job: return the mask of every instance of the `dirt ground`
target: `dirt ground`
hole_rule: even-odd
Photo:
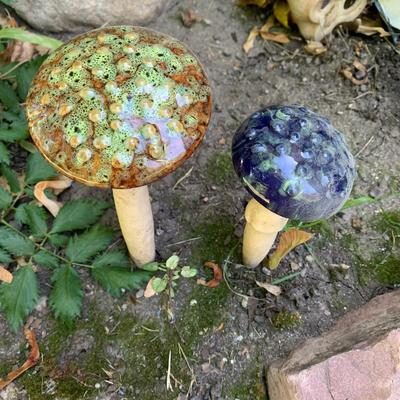
[[[259,40],[249,56],[242,51],[242,45],[250,29],[266,20],[257,9],[243,10],[234,5],[234,1],[205,1],[183,0],[149,27],[172,35],[187,44],[203,61],[213,87],[214,99],[213,118],[206,139],[195,155],[178,170],[150,187],[155,220],[157,248],[161,260],[176,252],[182,257],[183,265],[196,266],[204,277],[209,275],[201,266],[210,259],[227,266],[227,281],[214,290],[198,286],[193,282],[181,283],[174,303],[175,321],[170,324],[166,318],[164,297],[142,298],[143,292],[128,294],[119,299],[112,298],[83,273],[85,300],[84,314],[73,329],[62,327],[53,318],[46,302],[50,276],[44,269],[39,272],[43,297],[33,315],[42,355],[41,363],[0,394],[0,399],[115,399],[244,400],[267,399],[264,369],[275,359],[286,356],[307,337],[314,336],[329,328],[339,316],[400,283],[398,237],[400,224],[398,199],[400,162],[399,55],[387,41],[338,31],[328,40],[328,52],[319,58],[306,54],[300,41],[293,40],[285,46]],[[248,196],[233,172],[230,162],[230,147],[232,135],[245,117],[263,106],[283,103],[304,105],[329,117],[336,127],[344,133],[357,162],[358,175],[352,197],[370,196],[378,200],[372,204],[352,208],[311,229],[315,236],[308,244],[293,251],[272,274],[273,279],[300,270],[300,275],[283,283],[281,296],[276,298],[256,285],[255,280],[266,281],[271,273],[265,269],[250,270],[240,265],[238,242],[243,230],[243,212]],[[27,353],[23,335],[13,335],[0,314],[0,375],[21,363]],[[356,58],[367,65],[369,81],[356,87],[339,73],[341,69],[351,65]],[[111,192],[75,184],[61,199],[89,196],[111,200]],[[186,29],[179,18],[180,11],[187,8],[195,10],[204,20]],[[118,228],[115,212],[111,208],[104,217],[104,221]],[[171,390],[167,390],[166,382],[169,356],[171,359]],[[175,183],[187,173],[187,177],[174,188]]]

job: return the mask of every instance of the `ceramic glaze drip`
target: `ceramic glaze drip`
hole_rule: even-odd
[[[282,217],[308,221],[329,217],[339,210],[350,194],[356,173],[354,160],[341,134],[330,124],[329,120],[303,107],[297,106],[271,106],[253,114],[238,129],[233,139],[232,152],[234,168],[250,193],[264,206]]]
[[[205,134],[211,113],[211,101],[210,88],[203,69],[193,54],[180,43],[171,37],[143,28],[123,26],[95,30],[79,36],[55,51],[43,64],[34,80],[28,96],[26,109],[31,134],[35,143],[49,162],[64,174],[83,183],[102,187],[125,188],[145,185],[171,172],[193,153]]]

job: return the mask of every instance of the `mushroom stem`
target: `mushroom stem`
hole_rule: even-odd
[[[154,260],[155,256],[154,225],[149,194],[147,186],[143,186],[129,189],[113,189],[113,194],[116,210],[122,233],[131,257],[137,266],[141,266]]]
[[[255,267],[259,265],[266,256],[271,248],[279,231],[286,225],[288,219],[280,216],[272,212],[267,209],[254,199],[252,199],[248,204],[245,211],[246,226],[245,226],[243,242],[243,261],[246,266]]]

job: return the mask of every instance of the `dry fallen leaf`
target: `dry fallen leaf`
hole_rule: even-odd
[[[268,267],[271,269],[275,269],[279,264],[282,259],[293,249],[299,245],[307,241],[312,238],[312,234],[308,232],[300,230],[296,228],[292,228],[282,233],[279,243],[274,253],[269,257],[268,262]]]
[[[199,279],[197,280],[197,284],[213,288],[217,287],[219,285],[223,278],[223,274],[221,269],[218,264],[209,261],[204,263],[204,267],[206,267],[212,269],[214,276],[212,280],[206,281],[203,279]]]
[[[274,3],[273,8],[273,12],[275,17],[285,28],[289,28],[289,22],[290,8],[286,0],[278,0]]]
[[[275,22],[275,18],[272,14],[267,20],[267,22],[263,25],[259,31],[259,33],[264,40],[268,40],[280,43],[285,44],[290,42],[290,40],[285,34],[281,33],[269,33],[270,29],[274,26]]]
[[[353,72],[351,68],[350,67],[346,67],[340,71],[345,77],[345,78],[349,80],[355,85],[360,85],[364,84],[368,82],[368,75],[366,75],[361,79],[357,79],[353,74]]]
[[[149,298],[155,295],[156,293],[153,288],[152,286],[153,280],[154,282],[155,277],[152,277],[149,281],[144,292],[144,296],[145,298]]]
[[[266,282],[262,282],[256,281],[256,283],[259,287],[263,288],[269,292],[270,293],[277,297],[281,294],[281,289],[279,286],[271,284]]]
[[[57,180],[47,181],[42,181],[37,183],[34,188],[34,194],[36,199],[55,217],[58,213],[61,207],[62,207],[62,203],[48,198],[45,193],[45,189],[53,189],[55,194],[59,195],[62,191],[71,186],[72,180],[62,175],[61,174]]]
[[[7,283],[11,283],[13,279],[13,275],[6,269],[2,266],[0,266],[0,281],[6,282]]]
[[[377,20],[363,19],[357,18],[352,24],[352,29],[353,29],[358,33],[365,34],[363,35],[371,36],[375,34],[379,34],[380,37],[386,37],[390,36],[390,33],[383,28],[381,24],[381,20]]]
[[[254,26],[250,32],[248,37],[243,45],[243,49],[246,54],[250,52],[250,51],[254,46],[254,44],[255,40],[259,33],[259,28]]]
[[[28,358],[21,367],[15,370],[8,373],[6,380],[0,380],[0,390],[4,389],[8,385],[18,377],[26,371],[35,365],[36,365],[40,358],[40,351],[36,339],[34,331],[24,327],[24,333],[27,340],[31,348]]]
[[[197,22],[199,22],[203,19],[193,10],[191,9],[187,9],[181,12],[181,19],[184,26],[189,28]]]
[[[319,55],[326,52],[328,50],[327,49],[321,42],[311,41],[307,41],[307,45],[305,47],[304,45],[304,50],[308,53],[314,55]]]

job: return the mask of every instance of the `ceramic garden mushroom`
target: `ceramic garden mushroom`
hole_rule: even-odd
[[[183,44],[168,36],[145,28],[126,26],[117,26],[91,31],[75,38],[58,49],[47,58],[36,75],[28,96],[26,106],[30,132],[34,142],[48,162],[63,174],[86,185],[112,189],[121,229],[129,251],[136,264],[140,266],[154,259],[155,253],[153,219],[147,185],[174,171],[192,154],[204,137],[209,122],[211,110],[211,93],[205,72],[195,56]]]
[[[243,122],[233,138],[232,149],[233,164],[236,172],[253,198],[248,204],[245,211],[246,223],[243,242],[243,260],[245,265],[255,267],[265,258],[275,240],[277,234],[285,225],[289,218],[306,222],[329,217],[337,212],[349,197],[356,174],[354,160],[341,133],[336,130],[327,119],[301,106],[271,106],[253,114]]]

